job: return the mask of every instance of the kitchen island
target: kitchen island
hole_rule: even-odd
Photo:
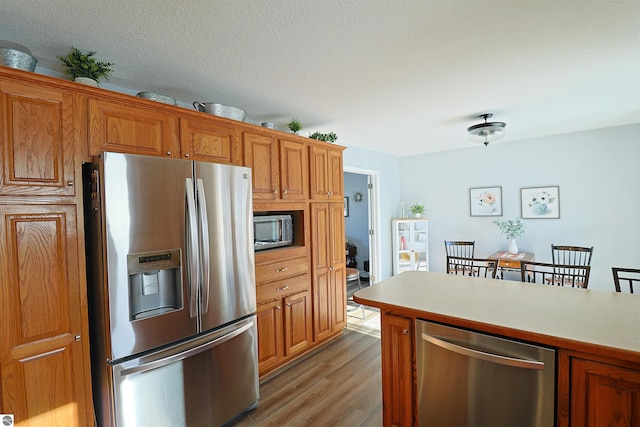
[[[384,426],[418,426],[417,411],[415,319],[420,319],[554,348],[557,352],[556,375],[556,426],[640,426],[640,296],[613,292],[584,290],[427,272],[406,272],[355,293],[354,301],[379,308],[381,312]]]

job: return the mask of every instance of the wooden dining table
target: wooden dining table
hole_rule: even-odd
[[[527,252],[520,252],[516,254],[512,254],[506,251],[497,251],[487,257],[489,259],[494,259],[498,261],[497,267],[500,269],[500,276],[503,280],[504,276],[504,271],[520,271],[521,263],[523,261],[535,261],[535,254]]]

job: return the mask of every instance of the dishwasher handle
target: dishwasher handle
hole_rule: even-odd
[[[422,333],[422,339],[430,343],[442,348],[465,356],[483,360],[493,363],[520,368],[536,370],[544,370],[544,362],[533,360],[522,359],[480,351],[449,342],[424,333]]]

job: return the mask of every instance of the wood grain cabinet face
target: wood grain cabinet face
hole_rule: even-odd
[[[413,426],[413,403],[412,380],[413,376],[412,355],[412,342],[413,338],[412,319],[388,314],[383,314],[381,321],[381,347],[383,355],[382,360],[383,395],[383,418],[385,426]]]
[[[252,168],[253,200],[278,200],[280,191],[279,186],[278,150],[276,138],[270,136],[246,132],[243,132],[244,166]]]
[[[308,190],[309,172],[308,165],[307,148],[304,143],[287,140],[279,140],[280,151],[279,155],[280,163],[280,176],[281,198],[284,200],[306,200],[308,197]]]
[[[341,149],[336,149],[320,147],[311,145],[309,150],[310,156],[310,174],[311,198],[315,200],[342,200],[344,196],[343,169],[342,153]]]
[[[260,376],[281,363],[284,358],[284,336],[282,306],[282,299],[258,305],[257,310],[258,350],[258,364]]]
[[[224,124],[219,123],[214,117],[205,119],[185,118],[180,118],[180,136],[182,157],[187,159],[234,165],[243,165],[242,152],[242,147],[240,141],[240,132],[239,128]]]
[[[85,297],[80,276],[80,253],[83,249],[76,238],[76,207],[72,205],[34,205],[28,206],[0,205],[0,240],[5,249],[0,255],[3,278],[0,284],[0,300],[4,303],[0,315],[0,355],[2,387],[2,413],[14,413],[17,426],[29,419],[29,425],[36,420],[38,425],[90,426],[90,393],[88,336],[82,336],[88,326],[82,322],[87,318]]]
[[[272,136],[247,132],[243,133],[244,156],[244,165],[252,168],[253,182],[253,200],[306,200],[308,196],[308,170],[307,149],[304,143],[282,139],[278,140]]]
[[[293,355],[307,347],[312,343],[312,329],[311,302],[310,293],[308,291],[289,296],[284,299],[285,354],[289,356]]]
[[[271,301],[259,304],[257,308],[258,342],[258,362],[260,376],[280,365],[289,358],[299,353],[312,343],[311,297],[308,290]],[[283,287],[287,284],[279,282],[274,282],[274,285]]]
[[[174,120],[167,113],[138,105],[134,106],[102,100],[89,99],[89,151],[91,155],[96,155],[103,151],[111,151],[135,154],[170,157],[175,157],[179,149],[177,145],[177,131]]]
[[[640,426],[640,372],[609,364],[578,358],[571,358],[571,380],[570,425],[574,427],[598,427],[602,426],[635,427]]]
[[[312,262],[314,309],[314,339],[318,341],[323,340],[346,325],[346,300],[344,227],[343,203],[311,203]]]
[[[0,86],[0,110],[2,119],[0,133],[1,162],[0,195],[50,195],[71,196],[75,194],[76,181],[75,172],[75,155],[74,104],[72,95],[63,91],[1,81]]]

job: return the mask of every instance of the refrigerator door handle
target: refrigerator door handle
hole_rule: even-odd
[[[193,182],[191,178],[186,178],[185,186],[187,215],[187,228],[186,232],[189,240],[187,247],[188,251],[187,258],[188,266],[188,276],[190,296],[189,297],[189,305],[190,317],[193,318],[197,316],[197,294],[199,278],[198,251],[197,219],[195,198]]]
[[[239,328],[227,334],[220,337],[184,351],[151,362],[121,370],[121,376],[126,376],[134,373],[145,372],[165,366],[190,357],[216,347],[242,334],[254,326],[254,322],[250,321]]]
[[[202,250],[202,278],[201,282],[202,302],[202,313],[207,313],[208,309],[209,301],[210,269],[210,252],[209,229],[204,185],[202,179],[197,179],[198,203],[198,213],[200,217]]]

